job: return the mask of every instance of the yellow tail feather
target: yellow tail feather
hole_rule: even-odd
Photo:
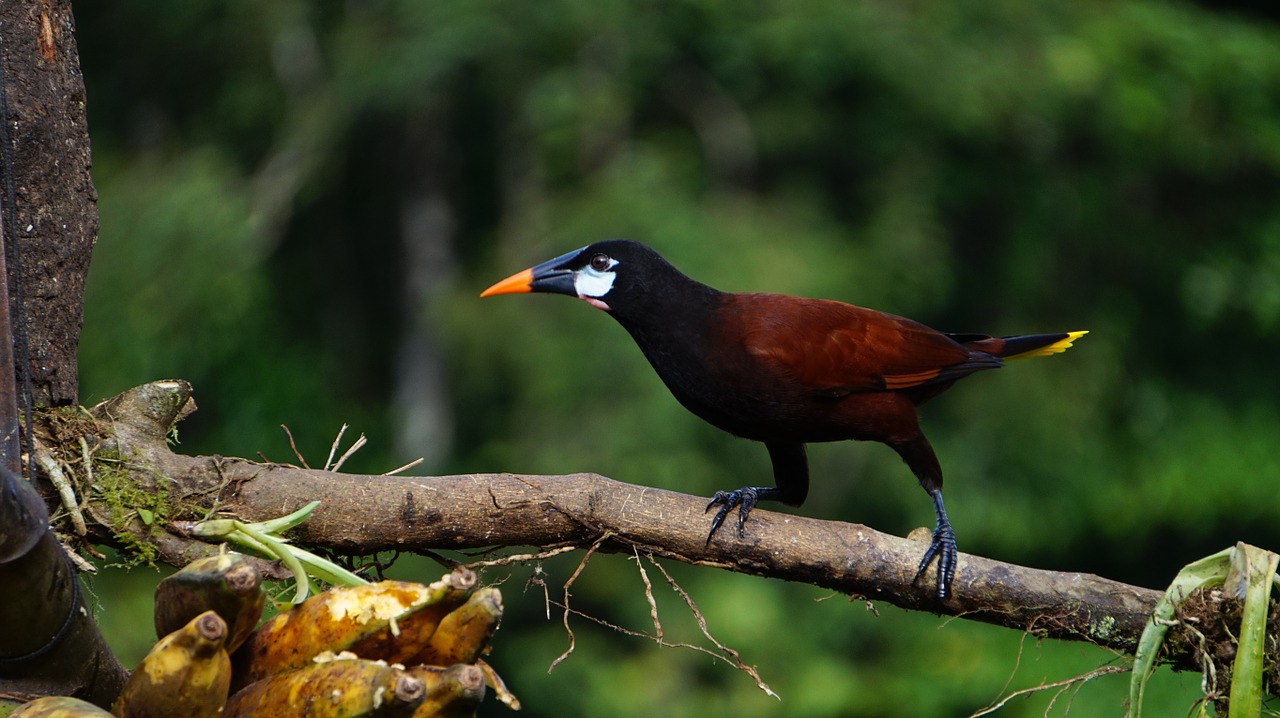
[[[1040,348],[1012,356],[1004,357],[1005,360],[1013,360],[1045,356],[1061,353],[1072,346],[1074,341],[1089,333],[1087,330],[1076,331],[1068,332],[1065,338],[1054,343]]]

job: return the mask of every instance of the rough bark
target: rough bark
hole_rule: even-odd
[[[355,555],[390,549],[410,551],[440,548],[571,544],[586,547],[605,537],[601,550],[637,550],[689,563],[816,585],[908,608],[980,620],[1056,638],[1086,640],[1130,653],[1160,592],[1130,586],[1091,575],[1038,570],[962,554],[952,600],[938,603],[929,580],[913,586],[916,563],[927,545],[856,525],[763,511],[754,512],[744,540],[727,530],[707,543],[706,498],[626,484],[593,474],[558,476],[488,474],[430,477],[360,476],[259,465],[235,459],[174,456],[168,466],[190,480],[218,474],[227,482],[221,507],[252,520],[268,519],[319,498],[323,503],[298,531],[297,541]]]
[[[6,257],[17,257],[7,268],[10,327],[2,339],[9,345],[18,338],[16,361],[3,364],[6,383],[22,387],[23,368],[31,379],[30,402],[36,405],[72,405],[77,401],[78,381],[76,354],[82,325],[84,283],[97,230],[96,194],[91,181],[84,87],[73,32],[74,24],[69,0],[7,0],[0,4],[0,36],[4,110],[0,138],[0,214],[3,218]],[[77,575],[46,521],[17,522],[12,519],[30,488],[17,474],[8,476],[0,497],[6,542],[21,545],[0,557],[0,582],[5,588],[0,623],[0,693],[16,696],[52,694],[74,695],[106,707],[122,687],[126,674],[107,646],[80,594]],[[4,450],[13,458],[17,454],[10,441]],[[18,522],[30,529],[17,537]],[[6,427],[9,439],[17,434]]]
[[[193,408],[188,383],[170,380],[140,387],[95,408],[103,450],[119,458],[138,482],[167,486],[172,495],[170,518],[202,518],[214,508],[252,522],[277,517],[318,499],[321,507],[292,535],[297,543],[355,555],[394,549],[405,551],[526,546],[595,546],[599,551],[637,551],[693,564],[811,584],[912,609],[982,621],[1052,638],[1085,641],[1131,654],[1161,593],[1088,574],[1039,570],[961,554],[952,599],[938,603],[928,580],[912,585],[916,562],[927,543],[883,534],[863,526],[756,510],[743,540],[727,531],[706,542],[705,498],[617,482],[598,475],[538,476],[495,474],[423,477],[351,475],[216,456],[188,456],[172,453],[164,438],[174,422]],[[1205,653],[1202,643],[1173,636],[1164,658],[1178,667],[1198,670]],[[181,562],[194,545],[178,534],[160,533],[158,546],[164,558]],[[1205,601],[1201,632],[1222,612],[1221,601]]]
[[[76,356],[83,319],[84,283],[98,227],[97,198],[89,173],[90,159],[84,87],[74,35],[74,22],[69,0],[7,0],[0,4],[0,29],[4,41],[3,72],[8,114],[5,119],[12,153],[16,200],[15,226],[18,243],[24,302],[13,313],[15,321],[25,318],[34,403],[38,405],[69,405],[77,401],[78,383]]]

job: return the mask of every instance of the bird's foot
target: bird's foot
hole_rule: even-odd
[[[745,522],[749,514],[760,498],[761,489],[754,487],[744,487],[730,492],[718,491],[706,506],[704,513],[717,505],[721,507],[713,518],[712,525],[707,538],[708,544],[722,524],[728,512],[736,506],[739,510],[737,525],[738,538],[743,538]]]
[[[939,523],[933,534],[932,542],[919,563],[918,569],[913,581],[913,586],[919,581],[935,558],[937,558],[937,597],[940,602],[949,598],[957,564],[957,549],[954,533],[950,524],[944,520]]]

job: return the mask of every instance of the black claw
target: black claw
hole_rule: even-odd
[[[707,538],[708,545],[722,524],[729,511],[736,507],[740,510],[737,522],[737,532],[739,538],[745,538],[744,528],[747,517],[758,501],[758,490],[752,487],[744,487],[730,492],[718,491],[706,506],[704,513],[717,505],[721,506],[713,519],[711,528]]]
[[[726,492],[718,491],[708,504],[704,512],[708,511],[714,506],[718,504],[723,504],[714,517],[712,523],[711,528],[706,540],[708,545],[716,532],[722,524],[724,519],[732,505],[729,500],[729,496]]]
[[[931,544],[920,561],[917,572],[913,580],[913,585],[917,583],[928,568],[936,556],[938,560],[937,571],[937,597],[941,602],[949,597],[955,573],[957,560],[957,549],[954,533],[949,523],[940,523],[933,535]]]

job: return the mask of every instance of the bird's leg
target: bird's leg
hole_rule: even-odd
[[[937,596],[940,601],[948,598],[955,573],[957,560],[957,551],[954,533],[945,511],[941,490],[935,488],[929,492],[934,501],[937,523],[930,546],[920,561],[917,572],[913,580],[913,585],[918,582],[933,560],[937,557]]]
[[[803,443],[765,442],[774,468],[776,487],[744,487],[730,492],[718,491],[708,504],[704,512],[717,505],[721,507],[713,518],[712,526],[707,538],[708,545],[729,512],[736,506],[739,510],[737,529],[738,537],[743,538],[746,519],[759,500],[775,500],[794,506],[800,505],[806,496],[808,487],[808,467]]]
[[[938,561],[936,594],[940,601],[949,597],[956,569],[957,553],[955,537],[944,507],[942,493],[943,476],[936,456],[923,434],[918,434],[908,441],[890,444],[904,460],[933,500],[937,519],[937,523],[930,545],[921,560],[912,584],[918,582],[934,559]]]

